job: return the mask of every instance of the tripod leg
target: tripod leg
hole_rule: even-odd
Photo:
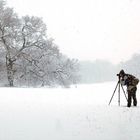
[[[127,101],[128,101],[125,91],[122,85],[121,85],[124,95]]]
[[[120,107],[120,84],[119,82],[118,94],[118,104]]]
[[[110,105],[110,104],[112,100],[116,90],[119,83],[119,81],[116,86],[112,96],[110,100],[108,105]]]

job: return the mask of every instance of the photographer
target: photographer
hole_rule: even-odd
[[[119,76],[119,80],[122,86],[123,84],[123,86],[126,85],[127,86],[128,98],[127,108],[128,107],[132,106],[131,105],[131,102],[133,98],[133,105],[136,106],[137,106],[137,101],[136,97],[137,85],[139,83],[139,79],[134,76],[130,74],[127,74],[123,71],[125,70],[121,70],[119,74],[116,75]]]

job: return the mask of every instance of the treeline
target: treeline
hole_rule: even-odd
[[[140,54],[134,54],[131,59],[125,62],[120,63],[118,66],[118,68],[121,68],[125,70],[129,73],[131,73],[138,77],[140,80]]]
[[[140,54],[134,54],[132,58],[129,60],[125,62],[122,62],[117,65],[115,65],[107,61],[103,60],[98,60],[91,62],[93,61],[81,61],[80,64],[80,72],[81,78],[80,83],[90,83],[101,82],[112,81],[117,80],[117,78],[116,74],[122,69],[123,69],[127,72],[125,73],[129,73],[133,74],[139,78],[140,78]]]

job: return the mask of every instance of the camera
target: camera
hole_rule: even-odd
[[[116,74],[120,80],[121,76],[120,74]]]
[[[119,77],[120,77],[120,74],[115,74]]]

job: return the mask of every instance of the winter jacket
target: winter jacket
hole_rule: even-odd
[[[127,90],[130,90],[137,86],[137,85],[139,81],[139,79],[134,76],[130,74],[125,74],[124,77],[121,78],[121,83],[122,85],[126,85],[127,86]]]

